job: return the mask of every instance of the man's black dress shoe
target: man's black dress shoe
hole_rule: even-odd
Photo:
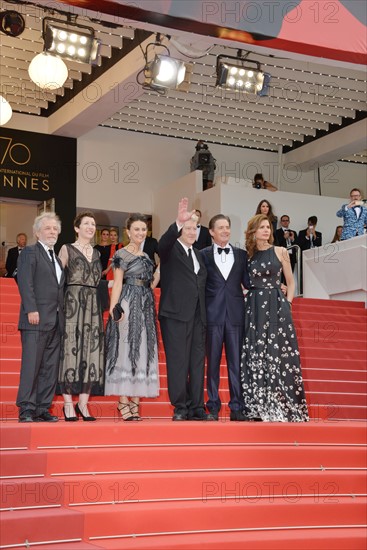
[[[33,411],[29,410],[24,410],[19,416],[19,422],[33,422],[34,420],[33,415]]]
[[[239,411],[231,411],[230,414],[230,421],[249,421],[249,418],[245,415],[244,415],[242,411],[238,410]]]
[[[175,413],[172,418],[172,421],[183,421],[187,420],[187,415],[179,413]]]
[[[34,418],[34,421],[37,422],[56,422],[59,420],[58,416],[54,416],[52,415],[47,411],[45,411]]]
[[[194,412],[188,414],[188,420],[193,421],[213,421],[214,419],[212,415],[206,413],[204,409],[199,409]]]

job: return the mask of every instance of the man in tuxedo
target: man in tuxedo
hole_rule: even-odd
[[[159,317],[166,358],[169,399],[174,408],[173,421],[189,420],[214,420],[205,412],[204,404],[205,324],[206,326],[205,297],[206,269],[199,253],[193,250],[196,234],[197,219],[194,211],[188,212],[188,198],[183,198],[179,203],[177,218],[160,239],[159,243],[161,295],[159,310]]]
[[[297,243],[300,247],[301,251],[307,250],[318,247],[322,245],[322,234],[316,231],[316,226],[318,220],[316,216],[312,216],[308,218],[307,227],[305,230],[301,230],[298,235]],[[300,291],[301,295],[303,292],[303,258],[301,254],[301,263],[300,282],[301,286]]]
[[[298,236],[297,243],[300,247],[302,251],[321,246],[322,244],[322,233],[316,231],[316,226],[318,220],[316,216],[312,216],[308,218],[307,227],[305,230],[301,230]]]
[[[289,253],[290,261],[293,273],[297,258],[296,248],[290,248],[296,243],[297,237],[297,233],[293,230],[289,229],[290,219],[289,215],[281,215],[280,221],[281,227],[275,231],[274,239],[277,246],[283,247],[287,249]]]
[[[200,222],[202,214],[200,210],[196,208],[195,213],[198,219],[197,224],[196,235],[196,239],[193,245],[198,251],[206,247],[211,245],[211,237],[209,231],[207,227],[201,225]]]
[[[19,233],[16,238],[17,246],[9,249],[8,252],[5,266],[6,272],[5,277],[12,278],[16,277],[16,271],[18,258],[20,254],[27,244],[27,235],[24,233]]]
[[[62,265],[55,253],[54,248],[61,230],[60,221],[56,214],[47,212],[42,214],[35,219],[33,229],[37,239],[37,244],[25,247],[19,257],[18,266],[18,283],[21,300],[19,322],[18,327],[21,333],[22,349],[22,357],[20,379],[17,400],[20,422],[56,422],[59,417],[50,415],[49,411],[55,391],[58,373],[61,337],[64,324],[63,301],[64,274]]]
[[[240,379],[240,365],[244,326],[245,312],[243,289],[249,287],[249,281],[247,265],[247,253],[242,249],[232,246],[229,242],[231,231],[231,223],[228,216],[220,214],[213,217],[209,223],[209,230],[213,241],[213,245],[202,250],[201,255],[207,270],[206,292],[207,336],[206,344],[207,352],[207,385],[208,397],[207,408],[216,421],[222,404],[218,393],[220,380],[220,367],[223,345],[225,349],[227,363],[230,398],[229,404],[231,421],[243,421],[247,419],[243,411],[244,407]]]

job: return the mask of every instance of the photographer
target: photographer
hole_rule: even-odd
[[[360,189],[355,188],[350,191],[350,204],[345,204],[337,211],[336,215],[344,219],[344,223],[341,240],[346,240],[364,234],[364,227],[367,223],[367,210],[365,201],[362,200],[362,195]]]
[[[205,144],[203,140],[199,140],[195,147],[196,151],[195,155],[191,158],[190,163],[190,171],[200,170],[202,171],[203,185],[203,190],[205,190],[213,187],[214,174],[216,167],[215,160],[209,149],[207,144]]]
[[[276,245],[287,249],[289,254],[292,270],[293,273],[296,261],[296,250],[292,247],[296,242],[297,237],[297,233],[289,228],[290,221],[290,217],[287,215],[282,215],[280,219],[280,223],[281,227],[275,231],[275,235],[274,236]]]
[[[253,187],[260,190],[260,189],[272,191],[273,192],[278,190],[276,186],[269,182],[264,180],[263,174],[259,173],[256,173],[254,177]]]

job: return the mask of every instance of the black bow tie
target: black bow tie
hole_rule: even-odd
[[[223,251],[224,252],[226,253],[224,254],[228,254],[230,252],[230,248],[228,247],[222,248],[218,247],[217,250],[218,250],[218,254],[221,255]]]

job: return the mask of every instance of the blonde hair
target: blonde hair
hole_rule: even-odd
[[[271,231],[270,236],[268,241],[271,245],[274,240],[273,235],[273,231],[272,226],[267,215],[259,214],[254,216],[249,220],[245,235],[246,242],[245,246],[248,253],[250,259],[258,250],[257,248],[255,234],[258,229],[263,221],[267,221],[269,223],[270,231]]]

